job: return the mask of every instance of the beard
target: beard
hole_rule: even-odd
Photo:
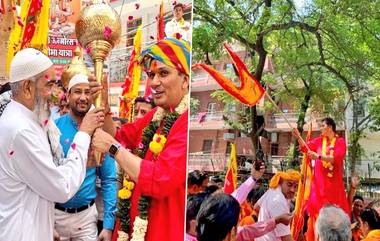
[[[70,109],[73,113],[75,116],[82,117],[82,118],[86,115],[89,110],[91,106],[91,104],[89,103],[81,103],[77,104],[75,101],[74,103],[70,103]],[[84,110],[80,110],[78,107],[77,109],[77,105],[79,105],[80,104],[86,104],[88,105],[86,109]]]
[[[36,115],[39,123],[43,129],[47,134],[48,139],[50,146],[54,164],[57,166],[64,164],[63,153],[62,148],[60,144],[60,137],[61,133],[53,121],[49,119],[51,114],[49,106],[47,101],[43,99],[38,93],[35,98],[35,106],[33,111]]]
[[[34,111],[33,111],[36,115],[40,124],[44,125],[49,118],[51,113],[50,114],[50,110],[48,106],[48,102],[41,97],[41,96],[37,94],[35,98],[35,102]],[[42,127],[44,127],[43,125]]]

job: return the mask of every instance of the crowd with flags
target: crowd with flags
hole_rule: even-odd
[[[322,119],[320,125],[321,136],[311,139],[311,125],[305,141],[297,129],[293,127],[255,77],[248,72],[247,68],[237,55],[225,44],[226,49],[231,58],[240,82],[239,86],[208,65],[200,63],[193,65],[193,68],[202,68],[211,75],[226,92],[245,105],[253,106],[264,96],[278,109],[292,130],[294,137],[298,140],[303,159],[299,171],[289,169],[283,172],[275,172],[269,182],[268,189],[263,193],[259,187],[254,187],[261,176],[257,164],[264,160],[257,159],[252,167],[251,176],[238,187],[235,143],[231,145],[231,155],[227,165],[223,188],[212,184],[205,185],[207,175],[198,170],[189,173],[186,229],[188,241],[237,240],[281,241],[286,240],[324,241],[369,240],[380,240],[380,225],[379,212],[374,209],[372,204],[368,204],[369,211],[363,211],[364,199],[354,194],[359,183],[357,176],[352,176],[350,188],[346,191],[343,180],[343,162],[346,152],[346,144],[344,139],[337,134],[335,121],[329,117]],[[252,202],[248,196],[260,195]]]

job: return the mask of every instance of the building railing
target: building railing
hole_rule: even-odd
[[[230,155],[226,154],[219,153],[213,154],[208,154],[204,153],[200,152],[202,153],[189,153],[188,163],[189,171],[192,170],[197,170],[210,171],[217,172],[224,171],[226,166],[227,160],[229,160]]]
[[[192,122],[207,121],[219,121],[223,120],[223,116],[224,112],[222,111],[213,111],[211,112],[197,112],[196,114],[192,114],[190,117],[190,121]]]

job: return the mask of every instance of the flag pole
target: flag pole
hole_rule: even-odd
[[[268,91],[265,91],[265,95],[273,105],[274,105],[278,112],[280,112],[280,113],[291,129],[295,128],[291,125],[291,124],[288,119],[283,112],[278,106],[272,98],[267,92]],[[298,139],[302,144],[303,145],[308,149],[309,152],[310,150],[310,149],[304,140],[300,134]]]

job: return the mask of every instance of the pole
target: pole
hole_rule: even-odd
[[[267,92],[266,90],[265,93],[266,96],[269,100],[276,108],[280,113],[287,123],[292,130],[294,128],[289,121],[283,112],[278,106],[272,98]],[[309,152],[310,150],[310,149],[306,143],[300,135],[298,139],[308,150]]]

